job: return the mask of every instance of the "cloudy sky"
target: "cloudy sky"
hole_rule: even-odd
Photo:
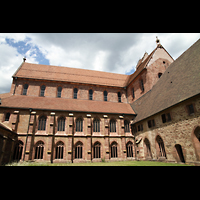
[[[195,42],[200,38],[200,33],[0,33],[0,93],[5,93],[10,91],[12,76],[23,61],[23,57],[27,58],[26,62],[69,67],[87,69],[126,74],[130,74],[134,72],[137,62],[143,55],[145,51],[149,54],[156,46],[156,35],[159,38],[161,43],[174,59],[177,58]]]

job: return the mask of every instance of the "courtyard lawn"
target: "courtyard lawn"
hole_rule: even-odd
[[[163,162],[149,161],[117,161],[115,162],[102,162],[84,163],[56,163],[38,162],[24,162],[12,163],[5,165],[8,166],[190,166],[186,164],[174,163],[167,163]]]

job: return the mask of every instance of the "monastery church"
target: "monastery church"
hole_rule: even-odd
[[[156,160],[168,162],[178,162],[200,164],[200,39],[175,60],[170,55],[157,38],[155,48],[150,54],[145,53],[137,64],[134,74],[128,75],[73,68],[28,63],[25,58],[14,74],[11,88],[9,93],[0,94],[0,165],[14,161],[64,162],[93,162],[127,160]]]

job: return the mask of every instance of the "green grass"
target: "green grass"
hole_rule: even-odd
[[[12,163],[5,165],[8,166],[190,166],[186,164],[170,163],[161,162],[151,161],[117,161],[115,162],[102,162],[84,163],[53,163],[53,164],[46,162],[24,162]]]

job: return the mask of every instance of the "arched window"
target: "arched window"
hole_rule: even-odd
[[[91,88],[89,91],[89,100],[93,100],[93,90]]]
[[[23,88],[23,92],[22,95],[27,95],[28,85],[29,84],[25,84]]]
[[[159,149],[159,157],[165,157],[166,159],[166,154],[163,140],[161,140],[163,139],[159,136],[156,137],[156,142],[158,143]]]
[[[132,142],[128,142],[126,145],[127,157],[133,157],[133,143]]]
[[[93,124],[93,132],[100,132],[100,120],[98,119],[94,119]]]
[[[145,157],[147,158],[151,158],[152,157],[151,153],[151,149],[149,140],[146,138],[145,137],[144,143]]]
[[[65,118],[64,117],[60,117],[58,120],[58,126],[57,130],[60,131],[65,131]]]
[[[22,141],[18,141],[15,146],[15,148],[13,156],[13,160],[19,161],[21,159],[23,148],[23,142]]]
[[[117,143],[115,142],[114,141],[111,145],[111,158],[117,158],[118,156],[117,147]]]
[[[34,159],[43,159],[44,147],[44,143],[41,141],[37,143],[35,147],[35,155]]]
[[[76,132],[82,132],[83,130],[83,122],[82,118],[78,118],[76,121]]]
[[[59,86],[57,89],[57,97],[60,98],[61,98],[62,89],[63,88]]]
[[[76,88],[74,88],[74,94],[73,98],[76,99],[77,99],[78,89]]]
[[[124,120],[124,125],[125,133],[128,132],[130,132],[129,121],[128,120]]]
[[[116,132],[116,121],[113,119],[111,119],[110,122],[110,132]]]
[[[107,101],[107,91],[104,91],[104,101]]]
[[[78,142],[75,148],[75,159],[82,159],[83,145],[81,142]]]
[[[6,112],[5,121],[9,121],[10,117],[10,113],[8,112],[7,114]]]
[[[118,92],[118,102],[121,102],[121,94],[122,93]]]
[[[56,145],[55,159],[63,159],[64,149],[64,143],[62,142],[58,142]]]
[[[40,95],[42,97],[44,97],[45,91],[46,86],[44,85],[41,86]]]
[[[39,119],[38,130],[46,130],[46,117],[45,116],[41,116]]]
[[[93,150],[94,154],[94,156],[93,154],[94,158],[101,158],[101,144],[98,142],[97,141],[94,145],[94,152]]]

